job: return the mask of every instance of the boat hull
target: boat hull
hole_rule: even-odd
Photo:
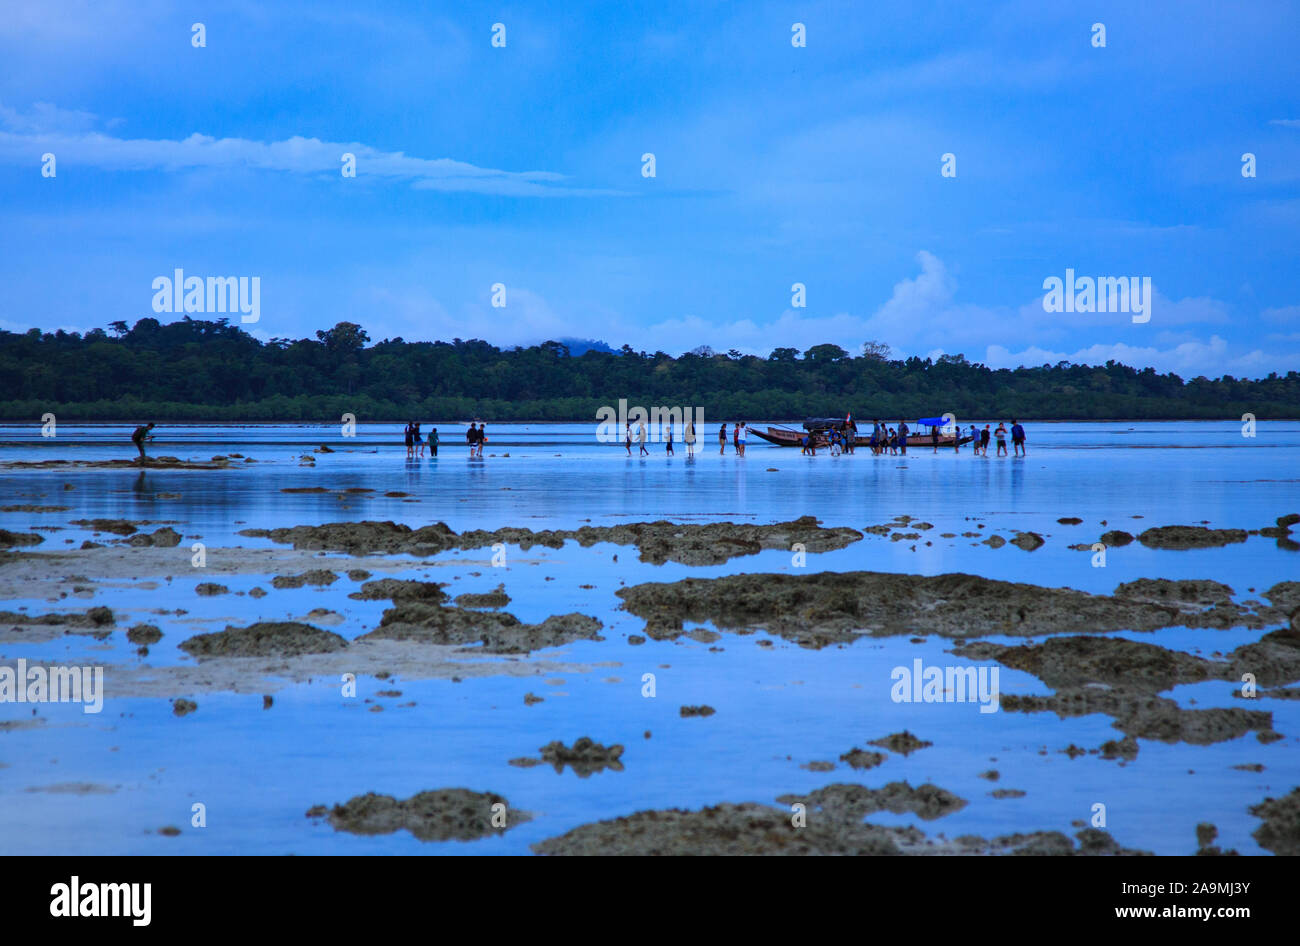
[[[777,427],[768,427],[765,431],[758,428],[749,428],[750,433],[774,445],[785,447],[800,447],[806,432]],[[936,442],[929,434],[911,434],[907,439],[907,446],[911,448],[934,447]],[[962,436],[959,441],[952,435],[941,435],[937,440],[937,446],[951,448],[971,442],[972,437]],[[854,440],[855,448],[870,448],[870,435],[859,433]],[[827,442],[824,433],[819,432],[816,441],[817,446],[824,446]]]

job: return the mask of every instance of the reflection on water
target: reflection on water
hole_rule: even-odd
[[[1102,800],[1120,842],[1165,853],[1190,853],[1197,821],[1216,822],[1223,846],[1257,854],[1246,806],[1297,784],[1300,703],[1275,699],[1266,706],[1286,740],[1264,747],[1251,736],[1207,748],[1143,741],[1139,758],[1129,765],[1060,753],[1069,743],[1092,748],[1118,735],[1104,715],[1061,720],[1050,714],[980,714],[960,705],[903,706],[889,701],[890,669],[918,657],[935,666],[952,662],[947,641],[886,639],[815,652],[729,633],[712,646],[688,640],[627,645],[642,624],[618,608],[620,584],[793,568],[790,554],[777,550],[706,568],[640,563],[633,547],[510,550],[509,568],[492,569],[484,552],[441,556],[464,564],[438,573],[453,594],[507,585],[510,612],[527,622],[574,610],[596,615],[606,624],[605,642],[574,644],[550,655],[556,660],[608,664],[592,672],[463,682],[364,679],[358,701],[342,701],[331,680],[280,690],[268,712],[257,696],[199,695],[199,712],[177,720],[164,700],[121,699],[91,723],[66,707],[48,707],[49,726],[0,734],[0,852],[158,852],[157,826],[188,823],[189,804],[202,799],[219,829],[186,830],[164,850],[181,853],[515,852],[577,824],[648,808],[761,800],[838,781],[933,781],[971,801],[966,809],[923,829],[958,834],[1072,828]],[[60,425],[57,440],[42,440],[38,425],[0,427],[0,491],[4,503],[67,506],[53,513],[0,512],[0,529],[42,531],[42,553],[77,547],[92,534],[69,521],[89,517],[176,521],[183,536],[175,579],[154,591],[102,586],[92,601],[119,611],[119,632],[104,642],[70,636],[52,644],[0,644],[3,657],[138,662],[120,629],[146,619],[167,635],[147,659],[158,666],[185,659],[174,645],[200,630],[330,608],[345,618],[334,630],[350,639],[374,627],[388,603],[350,601],[354,583],[240,596],[270,576],[223,577],[230,595],[199,598],[187,546],[269,545],[237,534],[240,529],[362,519],[493,529],[513,524],[538,530],[652,520],[769,522],[806,515],[859,529],[904,513],[935,525],[916,541],[871,537],[836,552],[806,556],[809,571],[866,569],[929,574],[952,571],[1102,592],[1137,577],[1212,578],[1234,586],[1240,600],[1297,575],[1300,557],[1261,537],[1219,549],[1160,553],[1136,544],[1111,551],[1104,569],[1069,544],[1094,542],[1102,531],[1181,523],[1256,529],[1300,508],[1300,424],[1261,424],[1253,441],[1234,423],[1031,424],[1025,460],[913,448],[906,457],[811,457],[751,440],[744,460],[705,444],[693,461],[653,443],[646,459],[595,441],[595,424],[491,424],[487,457],[471,460],[455,423],[438,421],[443,441],[438,458],[406,459],[399,425],[360,425],[355,439],[341,438],[338,425],[162,426],[150,452],[199,459],[236,452],[257,460],[216,471],[3,469],[8,461],[130,458],[129,427]],[[399,795],[453,785],[498,792],[541,817],[497,839],[423,846],[406,834],[358,839],[306,821],[305,809],[374,790]],[[552,740],[583,736],[626,744],[625,771],[584,778],[505,764]],[[937,744],[868,772],[799,769],[905,727]],[[1133,638],[1211,656],[1258,637],[1258,632],[1173,629]],[[1183,706],[1240,706],[1225,683],[1203,683],[1172,691]],[[982,545],[983,536],[1033,530],[1048,539],[1036,552]],[[117,786],[112,793],[82,796],[24,790],[72,781]],[[994,801],[979,774],[991,767],[1025,798]],[[1003,668],[1004,692],[1044,693],[1038,679]],[[69,609],[93,602],[16,599],[0,608]],[[700,702],[719,709],[713,718],[682,720],[677,707]],[[386,687],[404,692],[375,714],[362,701]],[[659,675],[656,699],[640,696],[645,671]],[[917,823],[911,817],[880,814],[878,823]],[[6,703],[0,721],[29,716]],[[157,607],[185,609],[184,615],[149,615]],[[1262,775],[1231,767],[1265,762]],[[546,699],[525,707],[526,691]],[[325,486],[326,493],[283,492]]]

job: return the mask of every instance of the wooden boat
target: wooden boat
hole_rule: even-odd
[[[768,426],[765,431],[758,428],[747,428],[756,436],[775,445],[785,447],[801,447],[804,436],[811,435],[819,448],[827,446],[830,429],[834,428],[843,433],[846,428],[845,422],[837,419],[810,419],[804,423],[804,431],[786,427]],[[933,447],[936,442],[930,432],[910,432],[906,442],[909,448]],[[972,437],[941,433],[937,442],[938,446],[950,448],[971,442]],[[854,440],[855,448],[870,448],[870,428],[864,433],[860,427]]]

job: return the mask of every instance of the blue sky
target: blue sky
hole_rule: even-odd
[[[260,337],[301,337],[345,319],[362,323],[374,339],[484,338],[500,346],[574,335],[676,354],[701,344],[756,353],[833,341],[852,351],[874,338],[903,354],[959,353],[993,365],[1115,359],[1184,374],[1256,376],[1300,367],[1300,6],[1280,2],[640,3],[206,3],[16,1],[0,11],[0,329],[84,329],[153,316],[151,280],[172,273],[261,277]],[[1135,325],[1127,314],[1043,312],[1043,280],[1071,268],[1090,276],[1150,276],[1156,292],[1150,322]],[[344,150],[358,155],[356,178],[339,174]],[[1257,178],[1241,177],[1242,153],[1257,155]],[[807,308],[791,308],[793,283],[807,285]],[[957,177],[940,176],[941,154],[956,154]],[[506,308],[490,306],[491,284],[506,284]],[[807,48],[790,45],[793,23],[806,24]],[[43,153],[56,154],[57,177],[40,176]],[[1106,48],[1092,47],[1092,23],[1106,24]],[[191,46],[192,23],[205,24],[207,47]],[[655,153],[657,177],[641,177],[644,152]],[[506,24],[506,48],[490,45],[496,22]]]

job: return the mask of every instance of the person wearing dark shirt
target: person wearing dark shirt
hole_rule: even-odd
[[[1027,456],[1025,448],[1025,442],[1026,438],[1024,429],[1017,419],[1013,419],[1011,431],[1013,446],[1013,455],[1020,456]]]
[[[131,435],[131,439],[139,452],[139,462],[143,464],[147,462],[147,458],[144,447],[144,444],[147,439],[151,439],[149,432],[156,426],[154,422],[151,422],[146,425],[138,426]]]

